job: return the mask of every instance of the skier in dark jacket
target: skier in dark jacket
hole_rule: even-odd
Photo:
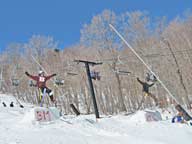
[[[38,76],[34,76],[30,74],[27,72],[25,72],[26,75],[37,82],[37,84],[36,84],[39,89],[43,95],[44,91],[48,94],[52,102],[55,103],[55,100],[53,96],[53,91],[46,86],[46,81],[55,76],[56,76],[56,74],[48,75],[50,76],[45,76],[45,73],[43,71],[39,71],[39,72]],[[42,94],[40,97],[40,101],[42,98]]]
[[[154,95],[149,92],[149,88],[153,86],[155,83],[149,84],[146,82],[141,81],[138,77],[137,80],[143,87],[144,96],[150,96],[155,102],[157,107],[158,103],[158,101],[156,97]]]

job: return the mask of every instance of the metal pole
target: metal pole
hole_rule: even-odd
[[[95,112],[96,118],[99,118],[99,113],[96,100],[95,95],[94,89],[91,77],[90,72],[90,70],[88,62],[85,62],[85,65],[88,78],[90,89],[91,94],[93,101],[94,108]]]
[[[109,24],[109,25],[111,28],[120,38],[132,51],[137,57],[146,67],[157,79],[163,87],[167,92],[169,95],[171,97],[175,100],[177,104],[179,104],[177,100],[168,89],[164,84],[159,78],[151,69],[145,62],[137,53],[132,47],[124,38],[115,28],[112,24]]]

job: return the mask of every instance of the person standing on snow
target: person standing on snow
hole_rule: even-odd
[[[149,84],[146,82],[141,81],[138,77],[137,80],[143,87],[144,96],[149,96],[155,101],[156,107],[158,105],[158,101],[156,97],[152,94],[149,92],[149,88],[153,86],[155,83]]]
[[[37,82],[37,86],[43,95],[44,91],[49,95],[49,96],[52,102],[54,103],[56,102],[53,96],[53,91],[46,86],[46,81],[55,76],[56,76],[56,74],[48,75],[50,76],[45,76],[45,73],[43,71],[39,71],[38,76],[34,76],[32,75],[27,72],[25,72],[26,75]],[[42,98],[42,95],[40,95],[40,102]]]

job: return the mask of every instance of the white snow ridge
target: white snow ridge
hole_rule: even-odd
[[[49,123],[38,123],[35,121],[34,108],[31,108],[25,104],[25,108],[21,109],[18,105],[10,109],[9,105],[7,107],[3,107],[2,102],[9,104],[11,97],[5,95],[1,95],[0,112],[0,144],[192,144],[192,127],[184,124],[172,124],[170,119],[166,120],[164,119],[159,121],[151,122],[146,122],[145,117],[145,111],[140,111],[136,113],[129,116],[119,115],[110,117],[105,117],[100,119],[96,122],[94,115],[82,115],[77,117],[73,116],[65,116],[53,122]]]

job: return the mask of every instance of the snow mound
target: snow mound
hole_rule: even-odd
[[[146,123],[145,114],[147,112],[141,111],[139,111],[134,114],[130,116],[129,121],[129,122],[138,123]]]
[[[57,108],[53,107],[51,107],[48,109],[49,108],[40,107],[36,107],[31,109],[30,109],[26,111],[23,118],[20,123],[25,124],[35,124],[37,122],[45,122],[43,123],[54,121],[60,118],[60,113]]]
[[[125,115],[127,116],[121,114],[112,116],[102,116],[102,118],[96,120],[94,115],[81,115],[77,117],[73,115],[65,115],[58,120],[51,123],[40,123],[35,121],[35,110],[37,107],[33,109],[30,105],[26,104],[24,110],[17,107],[12,108],[0,106],[0,144],[43,144],[41,143],[50,144],[68,144],[66,143],[75,144],[118,144],[116,143],[123,144],[176,144],[180,143],[187,144],[191,144],[191,139],[192,131],[191,126],[184,124],[177,124],[179,123],[172,124],[168,117],[166,121],[166,116],[172,115],[168,111],[162,112],[159,109],[153,110],[149,110],[139,111],[131,115]],[[158,121],[150,123],[146,121],[146,113],[150,114],[151,113],[156,112],[156,110],[159,112],[160,116],[165,117],[164,121]],[[50,108],[50,112],[55,116],[60,112],[56,110],[58,109]],[[5,98],[0,96],[2,101],[12,101],[11,97],[5,96]],[[25,113],[20,113],[23,111]]]
[[[176,112],[175,113],[170,110],[171,111],[165,110],[167,111],[162,111],[161,113],[163,121],[164,120],[168,120],[172,119]]]
[[[129,120],[130,122],[134,122],[138,124],[142,123],[141,124],[148,122],[155,121],[161,121],[162,119],[160,112],[156,111],[147,110],[145,111],[139,111],[132,115],[131,115]]]
[[[28,110],[25,114],[23,118],[20,123],[25,124],[31,124],[35,121],[34,108],[31,108],[33,109]]]

